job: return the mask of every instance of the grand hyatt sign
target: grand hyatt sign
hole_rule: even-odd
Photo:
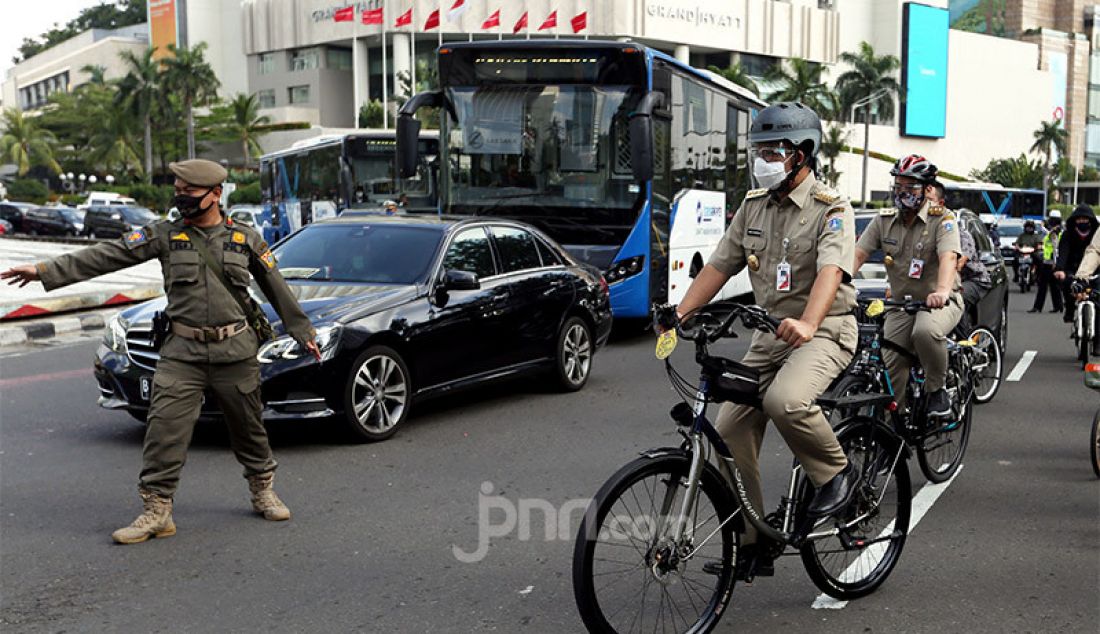
[[[651,2],[646,5],[646,12],[647,16],[683,22],[695,26],[707,26],[723,28],[741,28],[741,19],[731,14],[713,10],[699,6],[687,6],[668,4],[657,2]]]

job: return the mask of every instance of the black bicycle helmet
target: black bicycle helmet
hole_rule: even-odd
[[[815,156],[820,149],[822,137],[822,127],[820,118],[814,110],[798,102],[781,102],[767,107],[760,111],[750,127],[749,136],[750,143],[759,143],[773,141],[787,141],[806,152],[809,157]],[[811,144],[809,148],[804,147],[807,143]]]
[[[909,177],[926,184],[930,184],[935,182],[938,172],[938,168],[924,157],[916,154],[912,154],[897,160],[889,173],[893,176],[900,176]]]

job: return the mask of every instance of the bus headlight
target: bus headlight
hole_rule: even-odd
[[[645,262],[645,256],[637,256],[614,262],[604,274],[604,276],[608,284],[614,284],[639,273],[643,270]]]
[[[117,314],[109,321],[103,340],[104,345],[113,351],[121,354],[125,354],[127,350],[126,339],[128,324],[121,314]]]
[[[295,360],[306,356],[310,353],[289,336],[283,336],[263,345],[258,352],[257,357],[260,363],[271,363],[283,360]],[[321,362],[328,361],[334,357],[340,337],[341,325],[335,325],[318,328],[315,339],[321,354]]]

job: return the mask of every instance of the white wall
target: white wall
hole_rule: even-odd
[[[895,126],[871,126],[870,149],[894,157],[915,153],[922,154],[942,169],[966,177],[971,170],[984,168],[991,159],[1015,157],[1028,150],[1033,141],[1032,133],[1051,111],[1049,71],[1037,70],[1038,49],[1036,45],[1002,38],[952,30],[949,34],[947,133],[943,139],[927,139],[901,136]],[[836,167],[844,173],[839,184],[840,191],[854,198],[859,196],[861,155],[853,156],[849,167],[843,154]],[[871,158],[867,191],[886,188],[890,181],[890,164]],[[863,148],[863,125],[855,125],[847,142],[854,148]]]
[[[206,57],[221,83],[220,95],[229,99],[234,93],[248,93],[247,70],[247,61],[242,44],[241,11],[241,0],[186,0],[188,45],[193,46],[201,42],[207,42]]]

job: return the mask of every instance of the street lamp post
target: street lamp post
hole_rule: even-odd
[[[867,210],[866,192],[868,169],[869,147],[869,135],[870,113],[868,112],[865,119],[864,146],[862,168],[861,191],[861,210]],[[888,91],[883,89],[875,92],[855,102],[852,106],[850,116],[850,123],[854,128],[855,115],[857,109],[864,107],[868,107],[873,103],[888,95]]]

